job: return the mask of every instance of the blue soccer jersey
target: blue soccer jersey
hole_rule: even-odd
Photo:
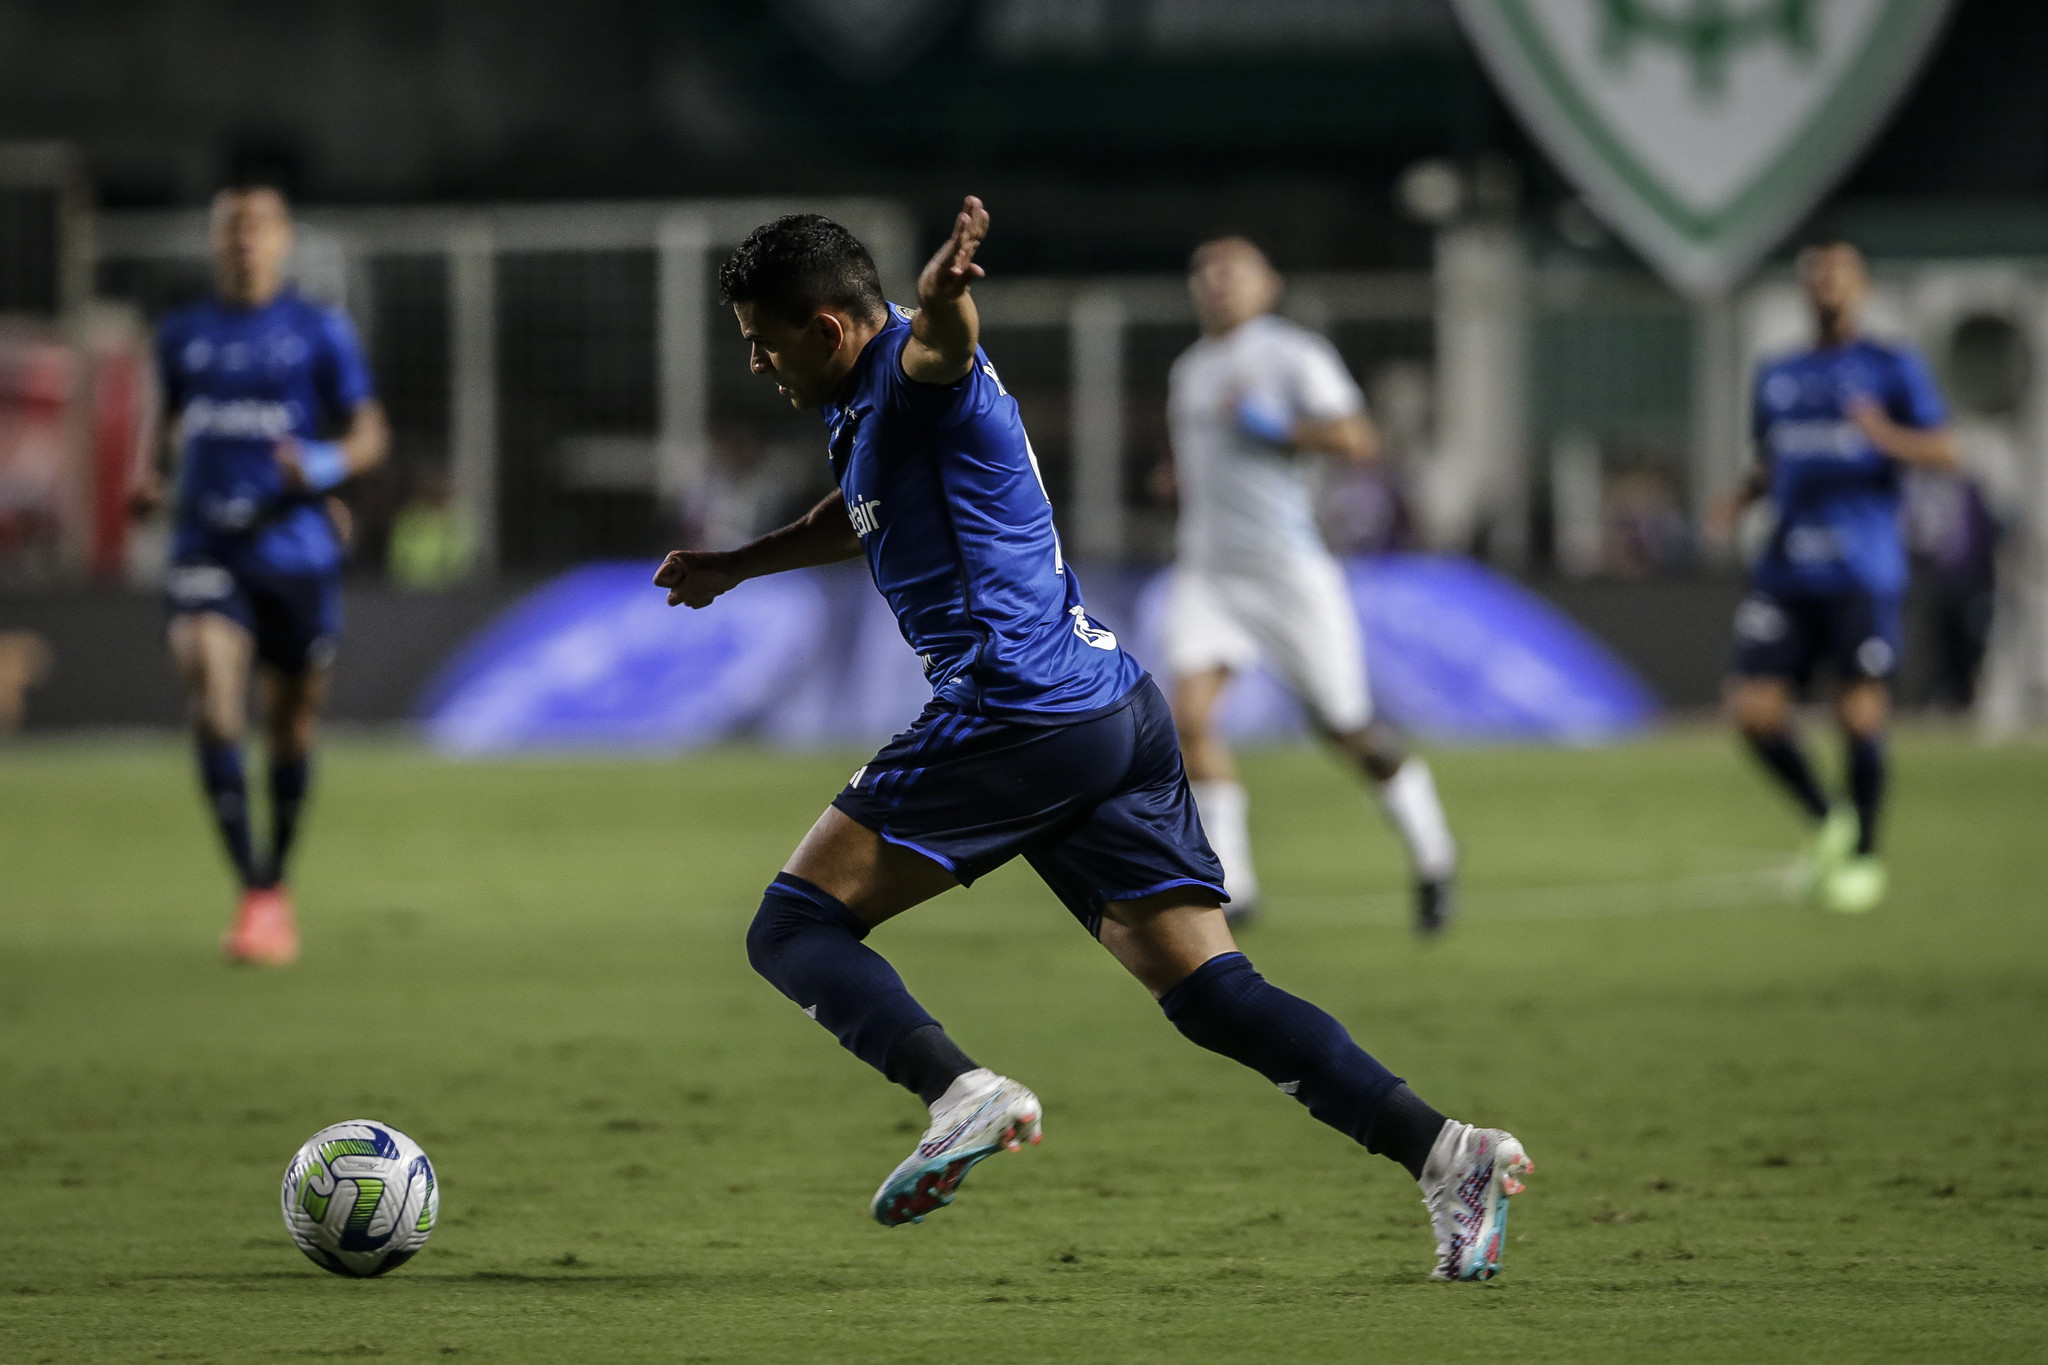
[[[1757,450],[1767,470],[1778,523],[1753,573],[1757,587],[1774,593],[1815,594],[1861,591],[1882,597],[1902,593],[1909,573],[1900,520],[1903,466],[1874,447],[1850,418],[1851,406],[1866,399],[1884,410],[1894,422],[1915,429],[1937,428],[1946,421],[1945,406],[1921,357],[1908,348],[1861,339],[1847,346],[1800,351],[1761,366],[1756,378],[1752,424]]]
[[[977,349],[973,370],[954,385],[919,384],[902,372],[901,353],[910,336],[910,311],[892,304],[888,325],[863,348],[836,401],[825,406],[831,466],[873,575],[940,700],[974,716],[1064,719],[1114,705],[1143,677],[1112,634],[1088,619],[1078,582],[1062,556],[1050,506],[1018,409],[985,354]]]
[[[157,363],[167,418],[174,420],[180,457],[173,556],[177,561],[207,560],[229,569],[322,575],[339,569],[342,548],[317,495],[288,495],[273,451],[280,437],[329,438],[345,427],[355,409],[375,393],[353,328],[344,314],[287,290],[261,308],[238,308],[213,298],[169,316],[158,329]]]

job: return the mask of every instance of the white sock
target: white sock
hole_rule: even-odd
[[[1412,866],[1418,878],[1430,881],[1444,880],[1456,872],[1457,846],[1448,826],[1430,768],[1420,756],[1409,756],[1389,779],[1378,787],[1382,805],[1406,843]]]
[[[1236,905],[1245,906],[1258,900],[1259,885],[1251,854],[1248,829],[1248,798],[1239,782],[1210,780],[1190,783],[1204,830],[1224,869],[1225,889]]]

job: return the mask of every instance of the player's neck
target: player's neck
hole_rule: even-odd
[[[1267,315],[1269,310],[1256,312],[1217,320],[1213,326],[1204,329],[1203,334],[1205,339],[1213,340],[1225,337],[1242,327]]]
[[[1818,332],[1819,348],[1827,350],[1844,349],[1855,344],[1860,338],[1860,329],[1855,318],[1849,314],[1830,317],[1826,316],[1819,319]]]
[[[848,322],[840,354],[845,355],[845,368],[837,373],[831,381],[831,391],[836,400],[841,394],[850,376],[858,366],[861,358],[868,346],[887,324],[885,318],[872,324]]]
[[[284,283],[279,280],[256,285],[245,285],[233,286],[224,281],[217,282],[216,292],[221,301],[229,307],[240,310],[259,311],[269,306],[284,292]]]

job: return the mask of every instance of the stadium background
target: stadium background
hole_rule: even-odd
[[[592,557],[641,557],[676,543],[724,544],[764,528],[821,490],[812,429],[747,377],[707,282],[720,248],[772,206],[832,201],[872,236],[899,290],[964,186],[997,207],[988,342],[1029,414],[1067,542],[1084,565],[1157,563],[1169,549],[1173,509],[1158,487],[1165,366],[1194,333],[1176,278],[1189,243],[1217,230],[1249,232],[1295,277],[1289,309],[1332,335],[1373,397],[1396,459],[1333,490],[1328,529],[1345,550],[1414,547],[1468,553],[1525,579],[1617,649],[1671,706],[1708,706],[1738,574],[1734,549],[1701,537],[1702,510],[1740,469],[1740,368],[1711,355],[1710,319],[1635,261],[1526,139],[1438,0],[1289,0],[1254,8],[1192,0],[951,0],[864,6],[318,4],[270,15],[209,3],[70,6],[24,2],[0,7],[0,128],[8,138],[9,447],[0,522],[0,628],[38,637],[29,727],[174,722],[176,697],[148,656],[162,530],[124,528],[91,451],[132,434],[117,401],[142,377],[118,367],[154,315],[205,285],[201,206],[223,177],[253,172],[284,183],[306,207],[298,274],[312,291],[346,302],[365,330],[396,431],[392,461],[353,489],[352,629],[333,709],[345,721],[407,717],[449,645],[547,574]],[[1983,723],[2004,733],[2041,716],[2048,678],[2038,517],[2048,205],[2048,95],[2024,71],[2045,18],[2014,0],[1965,0],[1901,108],[1808,225],[1866,242],[1889,284],[1878,322],[1920,340],[1989,444],[2007,581]],[[1782,252],[1739,301],[1741,354],[1789,339]],[[1957,705],[1924,591],[1903,695]],[[1449,216],[1416,197],[1417,169],[1451,172],[1465,193]],[[392,535],[412,509],[412,559]]]

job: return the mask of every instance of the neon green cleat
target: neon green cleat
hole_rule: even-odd
[[[1888,885],[1888,875],[1882,863],[1873,855],[1860,855],[1849,858],[1834,869],[1825,880],[1822,892],[1824,903],[1829,910],[1845,914],[1860,914],[1873,910],[1883,901]]]
[[[1809,899],[1825,895],[1827,886],[1835,871],[1851,859],[1860,831],[1858,818],[1851,807],[1838,806],[1831,809],[1794,863],[1788,878],[1788,892],[1794,899]]]

